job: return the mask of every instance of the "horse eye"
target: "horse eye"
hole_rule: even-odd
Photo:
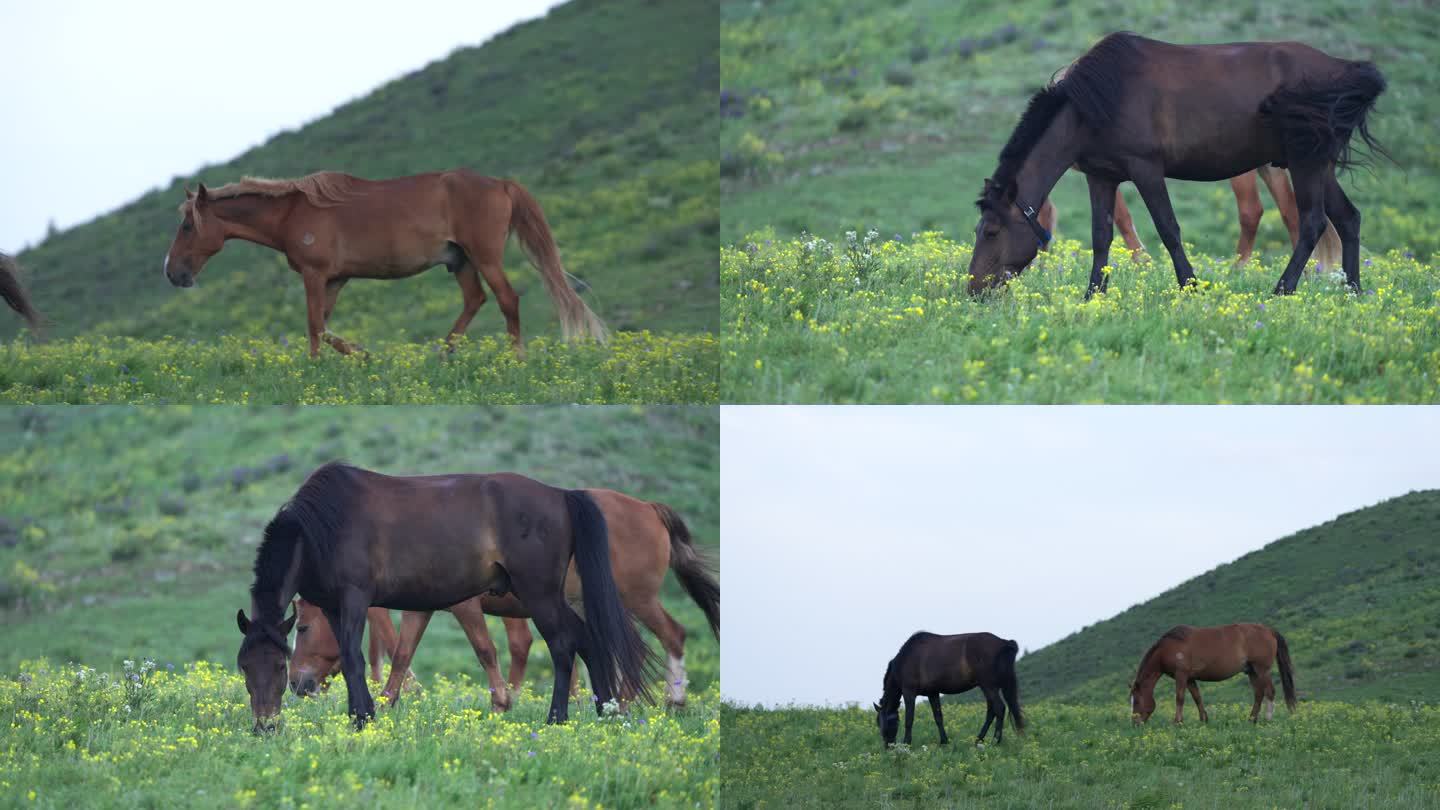
[[[309,629],[309,625],[300,625],[297,629],[297,634],[301,634],[305,633]]]
[[[189,221],[182,223],[182,231],[187,232],[193,231],[193,225]]]

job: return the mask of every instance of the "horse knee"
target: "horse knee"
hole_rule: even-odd
[[[1242,205],[1239,210],[1239,222],[1242,232],[1247,233],[1253,233],[1257,231],[1263,217],[1264,209],[1258,205]]]

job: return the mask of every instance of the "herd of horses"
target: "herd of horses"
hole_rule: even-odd
[[[1019,700],[1016,668],[1017,642],[986,633],[947,635],[919,632],[909,637],[886,667],[881,700],[873,706],[884,746],[894,746],[898,731],[898,709],[902,698],[905,705],[904,745],[911,744],[915,700],[919,695],[927,697],[939,732],[939,743],[947,744],[940,696],[981,689],[988,709],[976,743],[983,743],[993,720],[995,743],[1002,742],[1007,707],[1016,730],[1024,732],[1025,720]],[[1275,693],[1271,671],[1278,668],[1287,707],[1293,711],[1297,704],[1293,666],[1285,637],[1264,624],[1240,623],[1214,627],[1177,626],[1164,633],[1143,655],[1129,688],[1132,723],[1145,724],[1156,708],[1154,689],[1162,675],[1173,678],[1176,688],[1175,724],[1182,723],[1186,693],[1193,697],[1201,722],[1209,721],[1197,683],[1226,680],[1242,672],[1248,676],[1255,696],[1249,720],[1257,723],[1263,707],[1267,721],[1273,718]]]
[[[511,473],[394,477],[335,462],[315,470],[267,525],[255,559],[250,611],[238,610],[235,620],[243,638],[236,658],[249,694],[256,732],[275,728],[287,683],[300,696],[312,694],[337,670],[347,686],[348,711],[358,728],[374,716],[375,706],[366,681],[362,640],[367,617],[372,621],[371,666],[378,681],[378,644],[393,658],[385,695],[396,700],[409,674],[410,663],[433,611],[449,610],[461,624],[490,680],[492,706],[503,711],[513,706],[510,690],[522,683],[531,638],[524,620],[530,618],[546,643],[554,666],[554,687],[546,722],[566,722],[577,655],[586,667],[598,712],[609,702],[654,701],[650,690],[659,673],[659,660],[637,632],[636,618],[657,634],[668,656],[667,703],[685,705],[684,629],[660,604],[659,593],[666,569],[672,570],[719,637],[719,585],[681,518],[668,507],[604,489],[562,489]],[[499,678],[495,648],[485,624],[485,613],[506,617],[512,655],[510,682]],[[388,609],[404,610],[400,635],[395,639]],[[288,637],[298,624],[297,645],[292,652]]]

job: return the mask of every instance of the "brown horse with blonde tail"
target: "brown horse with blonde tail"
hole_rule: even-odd
[[[670,706],[686,705],[684,649],[687,632],[665,609],[659,597],[667,569],[674,571],[679,582],[704,613],[717,638],[719,630],[719,586],[705,557],[695,548],[688,527],[677,513],[666,505],[640,500],[609,489],[584,490],[597,504],[609,528],[611,565],[622,605],[658,637],[668,657],[666,701]],[[504,712],[513,706],[511,690],[523,683],[533,637],[525,619],[532,614],[515,596],[482,595],[446,608],[461,626],[489,680],[492,708]],[[341,649],[322,610],[302,600],[297,605],[297,638],[290,666],[290,686],[297,695],[313,695],[340,666]],[[393,663],[382,694],[395,701],[411,676],[409,665],[432,614],[409,610],[402,615],[402,634],[397,638],[387,609],[369,609],[372,677],[379,681],[378,652],[382,647]],[[504,618],[510,656],[509,679],[501,679],[496,648],[485,622],[486,613]],[[581,584],[573,565],[566,578],[567,597],[573,604],[581,601]],[[574,694],[576,669],[569,685]]]
[[[19,279],[20,269],[14,259],[0,252],[0,298],[3,298],[7,305],[23,318],[33,332],[38,332],[42,322],[42,317],[32,302]]]
[[[451,343],[464,332],[487,297],[480,278],[493,290],[515,349],[523,348],[519,320],[519,297],[503,272],[502,259],[508,235],[514,231],[555,303],[566,340],[587,336],[603,343],[607,336],[605,326],[572,289],[546,218],[532,195],[521,184],[460,169],[373,182],[337,172],[321,172],[290,180],[250,178],[209,191],[203,184],[180,205],[181,223],[163,264],[164,276],[176,287],[192,287],[207,261],[231,238],[253,242],[284,253],[290,267],[301,276],[306,293],[310,355],[318,356],[321,340],[346,355],[358,347],[328,331],[328,322],[341,289],[352,279],[397,279],[411,277],[437,265],[445,265],[457,280],[464,305],[446,339]]]
[[[1250,722],[1257,722],[1263,701],[1268,721],[1274,717],[1274,687],[1270,674],[1272,666],[1278,666],[1287,707],[1292,711],[1296,708],[1294,672],[1286,640],[1280,633],[1263,624],[1240,623],[1214,627],[1177,626],[1166,632],[1144,655],[1130,688],[1132,720],[1137,725],[1148,721],[1155,708],[1154,688],[1161,675],[1170,675],[1176,682],[1176,707],[1174,723],[1180,724],[1187,690],[1195,702],[1201,722],[1209,721],[1196,683],[1200,681],[1223,681],[1241,672],[1249,676],[1254,693]]]

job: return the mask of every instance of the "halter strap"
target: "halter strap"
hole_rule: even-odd
[[[1036,212],[1033,207],[1022,205],[1017,199],[1015,204],[1035,234],[1042,248],[1048,245],[1052,238],[1051,233],[1040,224],[1036,218]]]

